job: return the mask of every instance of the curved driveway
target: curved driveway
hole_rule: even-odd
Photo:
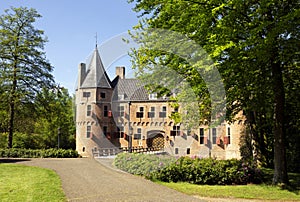
[[[62,186],[68,200],[69,201],[156,201],[185,201],[183,202],[192,201],[201,201],[201,200],[178,192],[163,186],[154,183],[141,177],[136,176],[114,169],[110,166],[111,160],[107,159],[100,159],[96,160],[91,158],[79,158],[77,159],[31,159],[28,161],[20,161],[19,163],[32,166],[37,166],[51,169],[57,172],[62,181]]]

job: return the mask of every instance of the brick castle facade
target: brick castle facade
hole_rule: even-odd
[[[96,46],[90,60],[87,64],[83,63],[79,64],[78,81],[76,92],[76,150],[83,156],[92,156],[92,151],[103,149],[122,149],[127,151],[131,148],[145,148],[167,152],[171,155],[180,156],[185,155],[207,157],[214,157],[221,159],[240,158],[239,145],[240,135],[243,131],[244,125],[242,121],[231,124],[225,122],[214,128],[209,128],[206,124],[194,130],[185,130],[182,124],[175,124],[174,120],[170,119],[171,113],[177,110],[172,108],[167,98],[158,98],[156,94],[149,94],[137,79],[125,78],[125,67],[116,67],[116,77],[112,80],[108,77]]]

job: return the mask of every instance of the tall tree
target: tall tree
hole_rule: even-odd
[[[12,147],[14,129],[15,115],[15,111],[16,107],[26,103],[32,102],[37,93],[44,87],[50,87],[53,83],[53,77],[51,74],[53,68],[47,60],[43,51],[45,42],[47,41],[42,30],[36,29],[34,26],[36,19],[42,16],[34,9],[29,9],[25,7],[16,8],[12,7],[11,10],[7,9],[4,14],[0,16],[0,48],[0,82],[1,88],[6,92],[0,97],[6,102],[9,109],[8,126],[8,148]]]
[[[299,54],[300,40],[299,36],[300,30],[300,5],[298,0],[264,0],[260,1],[252,0],[171,0],[161,0],[157,1],[147,0],[128,0],[135,3],[135,11],[140,13],[145,18],[135,28],[142,31],[152,28],[161,28],[176,31],[193,40],[205,49],[214,60],[222,76],[226,91],[228,117],[233,117],[240,109],[245,111],[254,140],[263,144],[269,132],[269,126],[271,125],[274,142],[274,165],[275,169],[273,183],[288,183],[286,159],[285,114],[286,93],[284,79],[287,69],[293,67],[294,71],[299,71]],[[147,63],[164,65],[174,58],[170,53],[166,56],[159,53],[141,48],[132,52],[140,74],[149,73],[148,66],[139,66],[138,62],[149,59]],[[189,66],[178,68],[183,63],[179,61],[174,68],[177,71],[189,70]],[[190,82],[191,86],[195,86],[193,82]],[[137,37],[143,37],[142,33]],[[173,43],[180,43],[178,40]]]

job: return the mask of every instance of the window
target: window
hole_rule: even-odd
[[[217,132],[216,128],[212,128],[212,144],[216,144],[217,136]]]
[[[103,111],[103,115],[104,117],[108,117],[108,106],[104,106]]]
[[[124,106],[118,106],[118,116],[120,117],[124,117],[125,111]]]
[[[106,136],[107,136],[107,126],[103,126],[103,135]]]
[[[137,132],[138,133],[134,134],[134,139],[139,140],[141,139],[142,129],[141,128],[137,128]]]
[[[187,154],[190,154],[190,148],[187,148]]]
[[[86,98],[90,97],[90,94],[92,93],[88,92],[83,92],[83,97],[87,97]]]
[[[119,126],[118,129],[118,136],[119,138],[123,138],[124,136],[124,127],[123,126]]]
[[[150,112],[148,112],[148,118],[154,118],[155,116],[155,107],[151,107]]]
[[[107,95],[103,92],[101,92],[100,95],[100,97],[104,99],[106,96]]]
[[[119,94],[118,96],[118,100],[124,100],[125,96],[124,94]]]
[[[163,105],[162,110],[163,111],[159,112],[159,117],[162,118],[166,118],[166,113],[167,109],[165,105],[164,107]]]
[[[200,128],[200,144],[204,144],[204,128]]]
[[[181,134],[180,127],[181,126],[173,126],[173,130],[171,130],[171,134],[169,135],[174,136],[179,136]]]
[[[89,138],[91,137],[91,126],[88,125],[86,129],[86,137]]]
[[[91,105],[87,105],[87,116],[91,116]]]
[[[139,112],[136,113],[136,118],[143,118],[144,108],[145,107],[139,107]]]
[[[151,93],[153,94],[149,94],[149,99],[152,100],[156,100],[157,98],[157,93]]]
[[[175,154],[178,154],[179,153],[179,149],[177,148],[175,148]]]
[[[227,135],[228,141],[227,139],[227,144],[230,144],[231,132],[230,127],[228,127],[227,131]]]

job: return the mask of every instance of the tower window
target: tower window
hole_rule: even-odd
[[[104,99],[106,96],[107,95],[103,92],[101,92],[100,95],[100,97]]]
[[[104,106],[103,111],[103,115],[104,117],[108,117],[108,106]]]
[[[103,126],[103,135],[106,136],[107,136],[107,126]]]
[[[90,97],[91,93],[89,92],[83,92],[83,97],[87,97],[86,98]]]
[[[190,154],[190,148],[187,148],[187,154]]]
[[[86,129],[86,137],[89,138],[91,137],[91,126],[88,125]]]
[[[91,116],[91,105],[87,105],[87,116]]]

